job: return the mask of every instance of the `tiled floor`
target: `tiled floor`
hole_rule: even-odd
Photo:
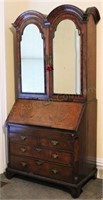
[[[10,180],[6,179],[4,175],[2,176],[1,177],[1,181],[3,181],[8,184],[5,184],[4,186],[0,188],[0,199],[4,199],[5,200],[9,199],[10,200],[14,199],[17,200],[34,200],[38,199],[38,200],[42,199],[49,200],[55,199],[53,200],[64,200],[73,199],[69,193],[63,190],[52,187],[51,187],[33,182],[33,181],[22,179],[15,177]],[[83,191],[78,199],[81,199],[86,200],[84,199],[93,200],[91,199],[95,200],[96,199],[101,200],[102,197],[103,199],[102,190],[102,181],[101,179],[97,179],[95,180],[91,180],[83,187]]]

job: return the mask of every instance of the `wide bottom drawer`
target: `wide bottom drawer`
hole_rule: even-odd
[[[71,167],[55,164],[51,162],[47,162],[42,160],[38,160],[30,159],[25,157],[11,156],[10,159],[9,167],[17,170],[23,171],[28,173],[33,174],[44,176],[46,177],[55,179],[64,181],[69,182],[70,182],[70,181],[72,177],[73,169]]]

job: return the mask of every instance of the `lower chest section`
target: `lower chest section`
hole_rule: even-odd
[[[69,182],[72,180],[75,173],[75,166],[78,161],[79,157],[78,152],[79,143],[78,145],[78,137],[76,137],[74,133],[66,131],[48,128],[42,127],[44,128],[28,126],[10,125],[8,129],[9,143],[9,167],[18,171],[40,176],[54,179]]]

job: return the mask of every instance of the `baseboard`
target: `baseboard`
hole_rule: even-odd
[[[97,158],[97,178],[103,179],[103,159]]]

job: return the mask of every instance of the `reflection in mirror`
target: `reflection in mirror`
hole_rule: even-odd
[[[80,37],[76,28],[75,23],[70,20],[66,19],[62,21],[61,21],[57,27],[57,28],[53,42],[53,58],[54,72],[53,76],[54,82],[54,93],[57,94],[81,94],[81,67],[80,58],[81,60],[80,51]]]
[[[44,67],[43,48],[43,41],[41,37],[41,34],[37,26],[33,24],[30,24],[29,26],[28,24],[24,30],[21,43],[21,78],[22,92],[29,93],[44,93]]]

